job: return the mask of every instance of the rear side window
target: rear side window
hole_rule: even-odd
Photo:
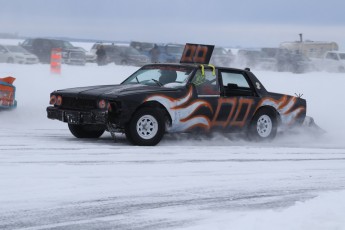
[[[221,72],[221,76],[223,87],[223,94],[225,97],[236,96],[255,96],[255,92],[254,91],[247,80],[246,76],[239,72]]]
[[[223,86],[227,86],[229,84],[236,84],[238,87],[250,89],[250,86],[247,81],[245,77],[245,76],[240,73],[223,72],[221,73],[222,77]]]

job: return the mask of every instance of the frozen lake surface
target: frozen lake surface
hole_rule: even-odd
[[[51,75],[48,65],[18,65],[0,64],[2,77],[10,75],[16,78],[18,108],[13,111],[0,111],[0,229],[286,229],[345,229],[343,214],[345,210],[345,141],[344,105],[342,92],[345,79],[344,74],[320,73],[299,74],[253,71],[269,91],[293,94],[302,93],[308,104],[307,112],[327,133],[319,138],[309,134],[289,134],[279,137],[272,143],[252,143],[236,137],[218,134],[210,136],[168,135],[156,147],[145,147],[131,146],[121,134],[117,135],[116,143],[107,132],[98,140],[83,140],[74,138],[64,123],[47,119],[45,110],[48,105],[50,92],[56,89],[90,85],[119,83],[138,68],[109,65],[101,67],[91,64],[84,66],[62,66],[62,75]]]

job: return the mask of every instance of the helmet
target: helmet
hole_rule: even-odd
[[[177,75],[176,71],[172,70],[162,70],[160,71],[161,75],[159,79],[159,83],[160,81],[163,85],[166,84],[171,83],[176,81],[177,77]]]

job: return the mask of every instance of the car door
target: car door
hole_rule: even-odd
[[[245,71],[232,70],[226,69],[219,69],[218,72],[220,80],[221,95],[218,103],[217,114],[216,113],[217,118],[214,123],[228,131],[233,132],[240,130],[246,127],[251,120],[255,111],[257,105],[260,99],[257,94],[250,80]]]
[[[51,42],[47,39],[35,39],[33,43],[34,54],[39,58],[42,63],[48,63],[50,62],[50,58],[52,46]]]
[[[190,116],[201,116],[207,118],[209,124],[207,128],[211,129],[218,128],[213,125],[216,118],[215,115],[217,112],[217,108],[219,103],[220,95],[219,79],[215,70],[215,69],[204,67],[206,68],[201,68],[197,70],[193,77],[192,81],[191,81],[195,89],[197,97],[195,103],[203,104],[203,106],[198,108],[197,112],[193,112]]]

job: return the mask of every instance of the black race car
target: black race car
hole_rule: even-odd
[[[180,64],[151,64],[143,66],[119,85],[109,85],[75,88],[53,91],[50,96],[50,105],[47,109],[48,118],[66,122],[72,134],[78,138],[99,138],[106,130],[112,133],[123,132],[131,143],[137,145],[155,145],[159,143],[165,133],[188,132],[210,132],[214,131],[229,132],[245,132],[251,140],[271,140],[276,136],[278,128],[282,130],[301,125],[306,118],[306,101],[299,97],[267,92],[265,88],[249,69],[246,70],[213,66],[208,64],[182,63]],[[191,55],[186,48],[182,60]],[[194,57],[198,60],[203,56],[199,53]],[[189,62],[195,62],[192,57]]]

